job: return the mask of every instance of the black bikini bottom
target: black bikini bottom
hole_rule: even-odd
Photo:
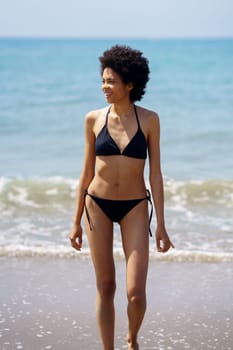
[[[85,194],[85,198],[84,202],[87,219],[89,223],[90,229],[91,230],[92,230],[90,217],[86,204],[86,197],[87,195],[91,197],[95,202],[102,210],[109,219],[113,222],[117,222],[119,223],[127,213],[131,211],[135,206],[144,200],[148,200],[151,206],[151,209],[149,219],[149,233],[151,237],[152,235],[150,225],[152,218],[153,211],[153,207],[151,199],[151,195],[149,190],[146,190],[147,194],[146,197],[138,199],[126,200],[113,200],[101,198],[88,193],[86,189]]]

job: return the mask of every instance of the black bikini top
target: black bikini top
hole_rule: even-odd
[[[99,133],[96,139],[95,150],[97,156],[102,156],[121,155],[134,158],[141,159],[147,159],[147,144],[145,136],[140,126],[135,104],[134,107],[135,113],[138,126],[137,132],[129,142],[122,152],[120,150],[118,146],[109,133],[107,126],[108,121],[108,117],[111,106],[108,110],[106,117],[105,123],[103,127]]]

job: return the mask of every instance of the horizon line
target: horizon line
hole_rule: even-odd
[[[99,36],[42,36],[31,36],[23,35],[18,36],[8,35],[4,36],[0,35],[0,39],[24,39],[29,40],[33,39],[38,40],[232,40],[233,36],[184,36],[186,37],[179,36],[171,36],[151,37],[142,37],[130,36],[126,37],[116,36],[109,37]]]

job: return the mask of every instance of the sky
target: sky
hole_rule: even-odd
[[[0,37],[71,37],[110,38],[114,37],[143,38],[203,38],[233,37],[233,0],[113,0],[0,0]]]

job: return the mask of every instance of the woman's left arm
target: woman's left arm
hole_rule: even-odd
[[[156,238],[157,250],[163,253],[167,252],[171,247],[174,248],[174,246],[170,239],[166,230],[164,214],[164,195],[163,178],[161,170],[160,153],[160,123],[158,115],[156,113],[152,112],[148,119],[149,126],[148,139],[149,166],[149,177],[153,200],[156,212],[157,221]]]

